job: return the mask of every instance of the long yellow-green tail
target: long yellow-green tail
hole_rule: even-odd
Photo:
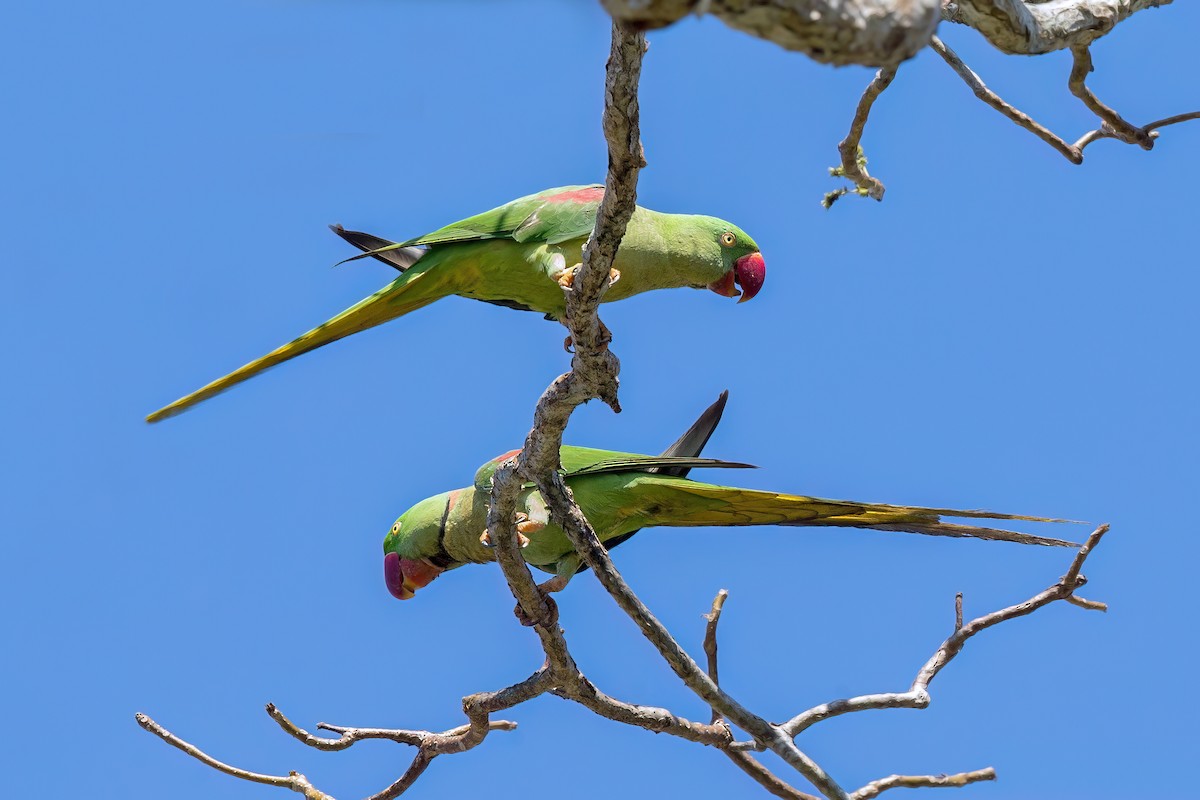
[[[355,333],[362,331],[420,308],[446,295],[436,278],[427,278],[430,270],[413,268],[403,274],[386,287],[290,342],[158,410],[146,417],[147,422],[153,423],[179,413],[241,382],[285,361]]]
[[[648,475],[635,479],[639,521],[644,526],[731,526],[748,525],[841,526],[955,537],[968,537],[1036,545],[1078,547],[1075,543],[1064,540],[981,526],[943,522],[942,517],[954,517],[1060,523],[1066,520],[984,511],[899,506],[832,500],[721,486],[664,476]]]

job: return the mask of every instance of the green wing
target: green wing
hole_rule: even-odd
[[[756,468],[751,464],[687,456],[652,456],[565,445],[560,449],[560,461],[564,477],[569,478],[619,472],[648,472],[655,469],[672,468],[680,469],[705,468]],[[519,454],[519,450],[500,455],[480,467],[472,483],[477,490],[486,491],[490,490],[493,475],[500,463]]]
[[[603,190],[601,185],[559,187],[519,198],[496,208],[451,224],[432,232],[405,241],[372,248],[341,263],[371,256],[378,257],[393,250],[421,246],[431,246],[496,239],[509,239],[520,243],[555,244],[587,236],[592,231]]]
[[[562,456],[564,477],[568,478],[619,472],[648,472],[658,469],[681,468],[733,468],[737,469],[756,468],[752,464],[699,457],[677,456],[653,456],[592,450],[584,448],[571,448],[588,452],[589,463],[568,467],[568,457]],[[595,455],[602,455],[606,457],[593,460]]]
[[[431,245],[502,238],[509,238],[522,243],[540,243],[553,244],[588,235],[593,227],[603,187],[598,185],[560,187],[519,198],[499,207],[451,224],[436,231],[402,242],[397,246]]]

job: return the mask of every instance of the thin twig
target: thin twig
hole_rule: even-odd
[[[971,89],[975,96],[1023,128],[1029,131],[1053,147],[1074,164],[1082,164],[1083,158],[1080,147],[1067,142],[1023,112],[1008,103],[988,87],[977,74],[966,65],[954,50],[937,37],[933,36],[930,43],[933,50],[938,53]]]
[[[707,620],[703,648],[707,657],[707,668],[708,674],[714,684],[719,685],[717,629],[723,607],[728,595],[727,590],[721,589],[714,598],[710,612],[703,617]],[[712,719],[713,724],[721,720],[721,715],[714,708]]]
[[[459,740],[470,732],[472,725],[466,724],[440,734],[424,731],[350,727],[339,726],[318,722],[317,728],[340,734],[339,738],[333,739],[317,736],[296,725],[273,704],[267,704],[266,711],[285,732],[308,746],[324,751],[339,751],[347,748],[359,741],[370,739],[382,739],[419,747],[431,742],[436,736]],[[504,720],[493,720],[486,723],[488,731],[511,731],[517,729],[517,723]]]
[[[1094,69],[1089,47],[1085,45],[1071,47],[1073,62],[1069,76],[1068,85],[1071,92],[1077,97],[1094,113],[1100,118],[1112,136],[1128,143],[1137,144],[1147,151],[1153,148],[1154,138],[1148,130],[1135,126],[1127,121],[1114,110],[1099,100],[1086,84],[1086,78]],[[1084,145],[1077,145],[1078,150]]]
[[[343,750],[364,739],[385,739],[417,747],[417,752],[405,773],[395,782],[367,800],[391,800],[406,791],[425,770],[436,756],[469,750],[481,743],[491,730],[515,730],[516,723],[505,721],[491,721],[489,715],[526,701],[549,690],[551,681],[548,671],[541,669],[522,682],[495,692],[475,694],[463,699],[463,706],[470,723],[441,732],[346,727],[320,723],[316,727],[340,734],[337,740],[313,735],[293,723],[273,704],[267,704],[266,711],[285,732],[307,745],[323,751]],[[287,788],[313,800],[332,800],[329,796],[311,785],[303,775],[293,772],[286,776],[275,776],[251,772],[220,762],[193,745],[169,733],[147,716],[139,713],[136,720],[142,727],[205,764],[240,779]]]
[[[856,108],[849,133],[838,145],[841,162],[840,166],[831,170],[832,176],[845,178],[853,183],[858,194],[882,201],[885,191],[885,184],[868,174],[860,143],[873,103],[888,87],[896,75],[897,67],[882,67],[864,91]],[[827,194],[823,204],[827,207],[848,190],[844,189]]]
[[[952,787],[960,787],[979,782],[996,780],[996,771],[989,767],[980,770],[952,775],[924,776],[910,776],[894,775],[869,783],[851,795],[851,800],[869,800],[884,791],[895,788]]]
[[[139,712],[135,717],[140,726],[188,755],[217,770],[242,780],[285,788],[303,795],[310,800],[332,800],[329,796],[318,790],[301,773],[293,772],[286,776],[276,776],[244,770],[219,761],[193,745],[171,733],[145,714]]]
[[[1147,132],[1152,139],[1157,139],[1159,135],[1158,129],[1183,122],[1200,119],[1200,112],[1190,112],[1172,116],[1146,124],[1142,129]],[[1081,152],[1088,144],[1101,139],[1123,139],[1106,123],[1102,123],[1101,128],[1087,132],[1074,144]]]
[[[1086,599],[1075,595],[1071,595],[1066,598],[1066,602],[1088,610],[1093,610],[1103,612],[1107,612],[1108,608],[1107,604],[1103,602]]]
[[[1175,115],[1159,120],[1154,121],[1144,126],[1144,129],[1148,131],[1154,131],[1161,128],[1191,120],[1200,120],[1200,111],[1196,111]]]
[[[956,595],[955,604],[955,625],[954,629],[956,632],[961,630],[963,623],[963,593],[959,591]]]
[[[819,800],[819,798],[798,790],[776,775],[743,748],[723,747],[723,751],[731,761],[771,794],[786,800]],[[724,603],[728,597],[728,591],[722,588],[714,598],[710,612],[703,615],[707,622],[703,646],[707,657],[708,676],[719,686],[717,630]],[[714,707],[712,720],[714,724],[723,721],[722,714]]]

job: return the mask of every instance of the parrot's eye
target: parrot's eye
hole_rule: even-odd
[[[736,241],[735,235],[731,232],[726,231],[720,237],[721,244],[726,247],[732,247]]]
[[[392,527],[390,531],[390,535],[396,535],[400,532],[401,528],[401,522],[397,521]]]

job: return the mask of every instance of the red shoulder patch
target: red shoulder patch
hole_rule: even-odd
[[[558,193],[544,198],[544,202],[549,203],[569,203],[586,204],[599,202],[604,194],[604,187],[586,187],[588,188],[579,189]]]
[[[522,449],[518,449],[512,450],[498,456],[491,461],[494,463],[499,463],[514,457],[520,453]]]

